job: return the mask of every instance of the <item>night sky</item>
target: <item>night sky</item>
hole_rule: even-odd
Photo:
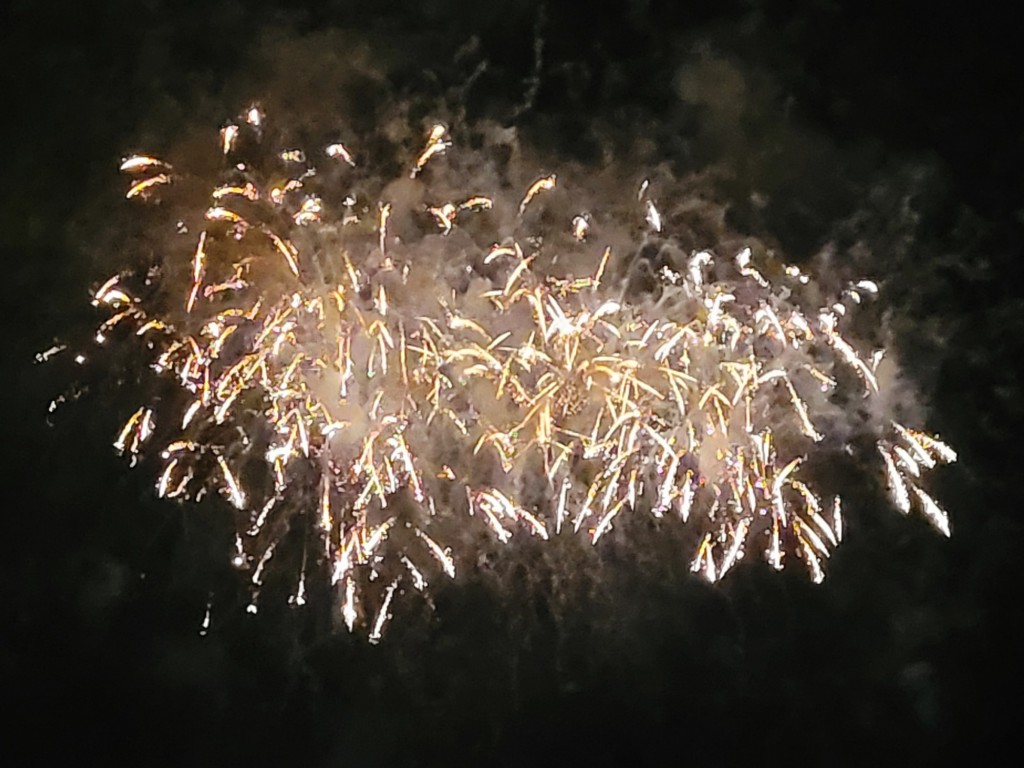
[[[1022,523],[1020,361],[1024,355],[1024,104],[1018,30],[989,8],[826,2],[633,2],[598,17],[583,3],[431,1],[378,4],[136,0],[73,4],[10,0],[0,12],[0,74],[4,104],[0,254],[5,268],[3,360],[8,379],[0,574],[0,687],[7,702],[4,745],[38,765],[51,758],[114,765],[635,765],[747,758],[797,764],[864,765],[893,757],[920,765],[982,760],[1016,744],[1022,674]],[[829,242],[850,250],[881,284],[889,344],[918,400],[926,425],[958,449],[959,463],[936,472],[935,490],[952,516],[952,539],[888,508],[880,478],[851,489],[850,529],[821,586],[810,584],[798,564],[781,574],[750,561],[715,587],[688,573],[688,557],[643,524],[597,551],[580,574],[554,571],[532,543],[518,544],[503,565],[471,565],[434,592],[434,607],[401,605],[379,646],[343,630],[333,595],[316,585],[302,610],[278,601],[250,617],[244,584],[230,565],[233,529],[218,498],[182,506],[155,499],[151,466],[131,470],[109,445],[136,401],[141,376],[75,367],[68,355],[39,366],[33,356],[55,342],[87,339],[97,319],[88,292],[130,257],[115,250],[126,216],[117,164],[130,150],[171,147],[178,132],[217,128],[267,88],[284,88],[277,66],[285,50],[309,51],[310,69],[343,84],[346,56],[369,54],[381,71],[380,92],[338,95],[348,106],[447,91],[487,63],[464,103],[468,117],[503,121],[549,155],[594,165],[604,150],[645,145],[677,171],[716,167],[733,228],[771,238],[794,262],[808,262]],[[86,392],[49,417],[48,402],[77,382]],[[199,634],[207,603],[213,606],[211,630]],[[553,610],[552,589],[572,599]]]

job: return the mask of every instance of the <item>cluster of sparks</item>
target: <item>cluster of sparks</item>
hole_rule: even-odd
[[[593,256],[583,276],[553,269],[549,235],[522,232],[527,216],[559,182],[554,175],[539,177],[509,209],[513,225],[472,258],[445,251],[451,235],[468,220],[494,214],[495,200],[483,194],[431,201],[410,212],[429,222],[420,241],[409,243],[390,231],[394,202],[346,193],[336,212],[312,191],[319,171],[298,148],[275,154],[276,172],[262,173],[244,159],[238,142],[264,147],[264,114],[255,106],[220,132],[226,175],[215,185],[199,225],[178,224],[191,256],[178,251],[135,288],[128,273],[112,277],[96,290],[93,300],[111,311],[96,338],[136,336],[154,350],[153,368],[178,383],[181,396],[143,405],[129,417],[114,445],[134,458],[148,450],[162,458],[158,495],[193,499],[215,487],[239,512],[235,565],[249,571],[255,612],[267,567],[285,533],[302,520],[310,534],[292,600],[305,602],[307,562],[323,567],[341,597],[341,613],[350,629],[361,623],[379,640],[397,591],[424,590],[435,575],[456,576],[461,530],[477,525],[503,544],[516,536],[581,535],[596,545],[625,514],[680,520],[695,531],[691,569],[715,582],[753,548],[777,569],[796,557],[816,582],[824,578],[824,562],[844,536],[840,498],[822,498],[802,471],[809,453],[826,438],[814,417],[850,379],[862,401],[878,395],[878,355],[863,357],[840,332],[847,310],[878,289],[870,280],[852,284],[822,308],[801,299],[810,278],[794,266],[756,266],[748,247],[731,254],[693,251],[677,269],[661,265],[658,303],[630,299],[620,265],[631,255],[614,253],[586,211],[565,222],[561,238]],[[890,420],[872,434],[893,503],[904,514],[914,508],[948,536],[947,515],[921,485],[925,471],[956,458],[949,446],[930,435]],[[136,154],[120,166],[130,180],[127,197],[157,202],[184,177],[162,159]],[[452,145],[446,126],[435,125],[410,166],[405,184],[419,184]],[[635,202],[645,238],[672,239],[645,181]],[[455,289],[426,252],[448,261],[467,260],[468,290]],[[356,155],[338,141],[322,151],[339,174],[357,169]]]

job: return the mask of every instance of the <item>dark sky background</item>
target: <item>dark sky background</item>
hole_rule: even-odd
[[[0,687],[6,700],[4,749],[32,756],[118,765],[333,765],[538,764],[622,765],[752,757],[773,763],[861,765],[891,757],[932,765],[996,755],[1017,743],[1021,691],[1021,399],[1024,104],[1018,30],[985,4],[925,6],[919,14],[893,3],[633,2],[596,17],[586,4],[449,0],[376,4],[137,0],[71,4],[10,0],[0,12],[0,74],[3,96],[0,251],[4,266],[5,465],[0,555]],[[861,508],[823,586],[811,586],[797,567],[780,575],[750,563],[713,588],[687,574],[686,559],[609,546],[593,574],[569,585],[571,610],[555,612],[529,545],[502,572],[468,572],[436,594],[436,610],[400,609],[380,646],[336,629],[330,596],[317,593],[303,611],[281,606],[247,617],[243,591],[228,564],[231,540],[222,506],[183,507],[155,501],[147,469],[130,471],[109,445],[126,407],[121,384],[62,362],[36,366],[33,354],[95,325],[87,290],[110,271],[104,217],[120,208],[119,157],[187,125],[218,126],[246,103],[245,86],[273,80],[273,58],[252,55],[270,38],[310,39],[310,57],[323,66],[323,34],[333,29],[377,52],[394,98],[466,76],[457,53],[475,36],[489,67],[466,103],[470,114],[508,120],[533,71],[535,36],[545,39],[537,98],[515,125],[544,150],[587,163],[603,137],[624,146],[644,136],[678,167],[717,166],[733,172],[719,193],[735,197],[733,227],[770,233],[793,260],[807,260],[826,242],[861,238],[873,246],[866,263],[883,280],[895,351],[926,406],[927,425],[959,449],[960,463],[938,472],[937,494],[952,514],[952,540],[885,507],[880,486],[853,492]],[[47,423],[47,403],[77,378],[90,390]],[[756,216],[744,202],[755,189],[770,201]],[[215,606],[210,633],[198,634],[208,599]],[[686,72],[699,72],[700,88],[686,90]]]

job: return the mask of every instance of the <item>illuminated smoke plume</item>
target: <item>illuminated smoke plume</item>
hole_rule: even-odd
[[[878,290],[869,279],[827,287],[752,239],[730,237],[708,249],[693,248],[679,225],[693,206],[684,181],[609,171],[525,172],[514,132],[493,127],[426,125],[417,147],[407,147],[401,172],[382,181],[380,166],[354,135],[325,136],[318,146],[291,146],[274,119],[254,105],[220,131],[216,178],[179,165],[177,159],[136,155],[123,160],[129,205],[141,205],[156,255],[149,265],[115,274],[95,291],[95,303],[110,310],[96,337],[104,344],[137,343],[151,350],[151,366],[178,394],[139,404],[114,441],[128,456],[159,455],[158,495],[192,500],[213,489],[234,506],[238,523],[235,564],[248,574],[255,612],[261,586],[285,533],[301,528],[306,541],[291,600],[305,602],[307,578],[324,573],[337,590],[343,620],[379,639],[401,590],[427,590],[432,579],[454,577],[482,530],[502,544],[516,537],[580,537],[595,544],[627,516],[649,516],[693,530],[692,570],[715,582],[751,552],[779,569],[796,562],[817,582],[844,532],[842,502],[815,489],[814,457],[843,460],[845,446],[871,441],[893,503],[903,513],[915,510],[948,536],[948,516],[925,490],[924,474],[956,456],[946,444],[887,415],[882,355],[845,336],[858,305]]]

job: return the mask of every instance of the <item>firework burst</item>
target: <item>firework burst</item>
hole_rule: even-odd
[[[486,530],[496,541],[578,535],[596,544],[627,514],[676,519],[694,530],[692,570],[715,582],[753,549],[778,570],[795,558],[820,582],[825,561],[844,536],[841,500],[816,491],[808,457],[866,437],[875,443],[893,503],[902,513],[916,509],[948,536],[948,516],[922,487],[924,473],[956,456],[941,440],[887,418],[845,419],[834,436],[830,431],[846,406],[880,398],[879,353],[865,357],[844,334],[850,312],[878,289],[870,280],[846,284],[829,296],[808,274],[741,240],[703,250],[683,247],[673,210],[660,208],[653,185],[641,179],[614,204],[599,200],[578,211],[554,174],[539,174],[510,193],[508,183],[489,190],[469,168],[486,166],[479,156],[460,166],[447,126],[432,125],[398,177],[380,184],[343,137],[335,137],[315,153],[277,143],[255,105],[220,132],[221,173],[212,184],[153,156],[133,155],[121,164],[132,203],[160,203],[154,228],[163,251],[149,272],[116,274],[95,291],[94,302],[110,310],[96,339],[141,340],[153,351],[152,368],[176,384],[177,395],[139,406],[113,444],[131,458],[149,451],[163,461],[155,487],[161,497],[190,499],[215,488],[237,511],[236,566],[248,570],[255,612],[266,571],[285,533],[300,526],[309,534],[292,601],[305,601],[307,568],[327,573],[341,596],[341,616],[379,639],[398,589],[426,590],[436,576],[454,577],[472,530]]]

